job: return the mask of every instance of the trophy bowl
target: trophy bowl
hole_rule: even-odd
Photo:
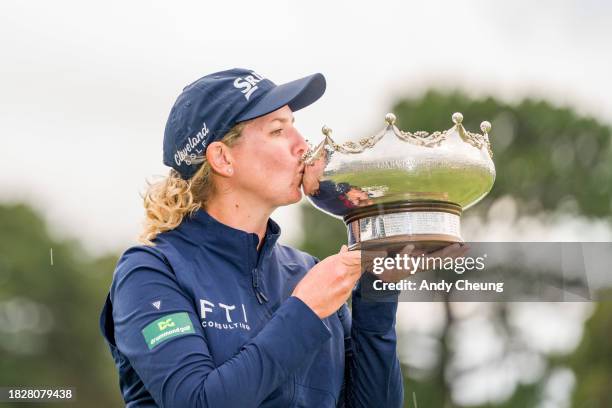
[[[338,144],[331,137],[331,129],[323,127],[324,140],[304,155],[305,169],[303,184],[304,193],[316,208],[330,215],[343,220],[347,226],[349,249],[358,249],[365,243],[379,243],[389,245],[405,245],[409,243],[428,251],[453,243],[461,242],[460,219],[462,212],[482,199],[491,190],[496,176],[488,134],[492,125],[485,121],[480,126],[482,134],[469,132],[462,127],[463,115],[457,112],[452,115],[453,126],[446,131],[426,132],[404,132],[397,128],[395,115],[390,113],[385,116],[386,127],[374,136]]]

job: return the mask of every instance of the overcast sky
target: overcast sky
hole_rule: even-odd
[[[210,72],[238,66],[252,68],[280,84],[314,72],[322,72],[329,82],[326,94],[316,104],[296,114],[296,123],[309,140],[320,140],[320,125],[328,124],[337,136],[361,136],[382,128],[384,114],[399,96],[417,94],[430,86],[459,87],[477,95],[490,94],[512,101],[527,95],[543,96],[612,123],[611,3],[602,1],[425,2],[273,1],[263,2],[71,1],[1,1],[0,10],[0,201],[26,200],[45,213],[57,234],[80,238],[94,251],[123,250],[136,237],[142,217],[140,193],[147,177],[168,172],[161,162],[162,131],[170,108],[183,86]],[[295,207],[278,211],[274,216],[283,228],[285,242],[299,235],[298,213]]]

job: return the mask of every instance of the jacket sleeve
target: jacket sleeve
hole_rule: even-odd
[[[312,310],[299,299],[292,297],[285,301],[262,330],[240,349],[238,353],[227,361],[216,364],[208,348],[205,334],[200,324],[197,307],[180,286],[174,274],[161,256],[151,249],[136,247],[127,251],[119,261],[111,289],[112,314],[114,322],[116,347],[126,356],[159,407],[256,407],[298,368],[301,362],[330,338],[330,331]],[[158,299],[162,302],[159,308],[152,306]]]
[[[347,354],[346,407],[377,407],[394,408],[403,406],[403,380],[396,348],[397,344],[397,338],[395,328],[398,294],[394,292],[387,294],[385,299],[376,301],[364,299],[360,289],[361,285],[371,284],[373,275],[366,273],[362,277],[357,287],[353,292],[352,301],[351,351]]]

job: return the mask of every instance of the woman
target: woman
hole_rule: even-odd
[[[402,377],[396,351],[395,314],[398,302],[365,302],[354,288],[360,276],[360,253],[342,248],[340,252],[319,262],[312,256],[276,242],[281,230],[269,216],[276,208],[300,201],[304,166],[301,160],[308,146],[293,124],[293,112],[315,102],[325,91],[325,79],[320,73],[279,86],[255,73],[241,68],[210,74],[187,86],[178,98],[170,114],[164,136],[164,163],[173,168],[167,178],[150,186],[145,196],[146,221],[141,245],[128,249],[119,260],[100,320],[101,327],[119,371],[121,392],[128,407],[333,407],[337,406],[400,407],[403,399]],[[345,305],[352,291],[352,313]]]

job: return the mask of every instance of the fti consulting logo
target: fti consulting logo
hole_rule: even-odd
[[[245,305],[239,303],[240,309],[234,304],[226,304],[221,302],[215,303],[205,299],[200,299],[200,312],[201,324],[203,328],[211,328],[223,330],[232,330],[236,329],[243,330],[250,330]]]

